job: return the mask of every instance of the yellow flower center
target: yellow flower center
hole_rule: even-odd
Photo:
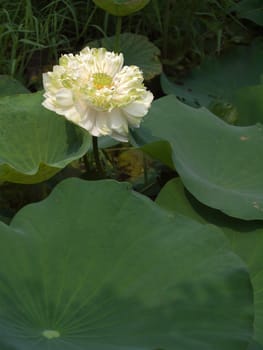
[[[95,73],[92,75],[94,87],[97,89],[101,89],[105,87],[110,87],[112,84],[112,77],[108,75],[105,73]]]

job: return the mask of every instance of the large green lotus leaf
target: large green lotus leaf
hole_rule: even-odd
[[[259,83],[262,72],[263,50],[263,40],[259,39],[254,41],[251,46],[237,46],[226,51],[219,57],[209,57],[205,59],[201,66],[193,70],[188,77],[176,84],[172,82],[163,74],[161,81],[163,91],[167,94],[174,94],[184,102],[192,106],[210,106],[213,102],[218,101],[232,103],[234,98],[235,93],[239,88],[251,85],[255,85]]]
[[[263,190],[262,186],[263,168],[262,162],[263,154],[262,139],[263,135],[262,126],[240,127],[229,125],[204,108],[197,109],[186,105],[177,100],[173,95],[157,100],[153,105],[143,125],[153,136],[170,142],[172,149],[175,167],[188,190],[203,203],[220,210],[232,216],[244,219],[263,219]],[[152,143],[152,138],[147,141]]]
[[[238,125],[252,125],[258,123],[258,122],[263,123],[263,84],[260,85],[244,87],[236,91],[234,99],[234,104],[238,111]]]
[[[259,25],[263,26],[263,4],[262,0],[241,0],[231,9],[237,11],[237,17],[241,18],[245,18],[250,20],[254,22]]]
[[[145,128],[141,128],[140,131],[134,129],[130,129],[130,141],[133,147],[139,148],[145,153],[146,153],[151,157],[155,159],[160,161],[160,162],[174,170],[174,163],[172,157],[172,150],[169,142],[161,140],[157,138],[152,137],[152,134]]]
[[[210,208],[197,201],[190,193],[186,191],[181,181],[177,178],[170,181],[166,184],[157,197],[156,202],[162,207],[176,214],[180,213],[202,223],[210,223],[219,227],[223,230],[230,240],[232,249],[247,263],[250,270],[251,278],[254,290],[255,316],[254,333],[255,341],[250,344],[248,350],[259,350],[263,349],[263,257],[262,253],[263,241],[263,226],[261,222],[253,221],[247,222],[229,217],[218,211]]]
[[[150,0],[93,0],[95,4],[111,14],[115,15],[116,16],[126,16],[140,10],[148,4]]]
[[[30,92],[19,82],[13,78],[9,76],[5,75],[0,75],[0,96],[8,96],[10,95],[27,93]]]
[[[141,150],[149,155],[154,158],[159,160],[164,164],[174,170],[174,166],[172,158],[172,152],[171,147],[169,143],[165,141],[157,141],[152,143],[145,145],[141,147]]]
[[[172,350],[176,349],[193,350],[199,349],[208,350],[245,350],[251,336],[253,320],[252,293],[249,276],[245,265],[229,248],[226,240],[219,230],[211,225],[203,225],[180,215],[174,217],[146,198],[131,191],[127,185],[108,180],[89,182],[78,179],[68,179],[58,185],[50,196],[42,202],[25,207],[16,215],[10,227],[0,222],[0,328],[1,350],[110,350],[151,350],[155,349]]]
[[[194,83],[188,84],[191,86],[188,86],[187,81],[183,83],[177,84],[171,80],[162,72],[160,82],[161,80],[161,86],[164,93],[168,95],[173,94],[179,98],[183,102],[189,105],[194,107],[203,106],[209,106],[216,97],[217,96],[211,96],[203,91],[197,82],[197,87]],[[193,80],[194,82],[194,77]]]
[[[162,66],[159,59],[160,51],[154,44],[149,41],[147,37],[141,35],[129,33],[124,33],[120,35],[120,52],[124,54],[125,65],[137,65],[143,72],[145,80],[150,80],[155,76],[160,74],[162,70]],[[103,38],[99,40],[93,41],[89,43],[89,46],[94,47],[105,47],[107,50],[114,51],[116,38],[114,36],[107,38]]]
[[[253,341],[249,344],[248,349],[249,350],[263,350],[263,346],[256,342],[257,341]]]
[[[41,106],[42,97],[41,93],[15,95],[0,98],[0,181],[7,181],[21,183],[35,183],[40,182],[49,178],[72,161],[79,158],[88,151],[90,143],[90,135],[80,128],[68,122],[63,118],[48,110]]]
[[[258,346],[259,350],[263,348],[263,257],[262,253],[263,241],[263,227],[261,224],[261,227],[257,227],[253,229],[247,231],[246,233],[240,234],[240,231],[232,229],[227,232],[228,236],[231,241],[231,245],[233,250],[246,262],[249,268],[254,291],[255,317],[254,325],[255,331],[254,337],[257,342],[261,347]],[[257,345],[251,345],[251,350]]]
[[[167,92],[179,96],[181,101],[195,107],[202,106],[206,106],[215,114],[231,124],[236,124],[243,126],[253,125],[259,122],[263,123],[263,105],[262,101],[263,91],[263,85],[246,86],[236,90],[231,98],[231,103],[224,101],[208,95],[197,92],[192,95],[191,90],[185,90],[179,85],[173,83],[163,74],[161,75],[162,87]]]

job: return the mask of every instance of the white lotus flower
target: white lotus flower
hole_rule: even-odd
[[[128,141],[128,127],[139,127],[142,119],[147,113],[153,99],[152,93],[147,91],[143,83],[143,74],[137,66],[123,66],[123,55],[110,52],[103,48],[98,49],[86,47],[79,54],[73,55],[74,54],[63,55],[59,61],[59,65],[53,66],[53,72],[43,73],[43,81],[45,92],[43,106],[59,114],[64,116],[69,120],[87,130],[94,136],[108,135],[120,141]]]

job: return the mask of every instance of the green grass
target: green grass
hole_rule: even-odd
[[[90,22],[95,11],[92,1],[53,0],[46,5],[46,1],[38,1],[29,0],[9,2],[4,0],[3,6],[0,15],[0,41],[1,49],[0,59],[1,73],[13,76],[21,80],[30,85],[30,79],[34,79],[35,74],[37,74],[38,67],[41,69],[44,65],[48,65],[57,60],[61,52],[72,51],[81,41],[86,36]],[[36,71],[30,71],[32,66]]]
[[[95,6],[92,0],[54,0],[49,2],[42,0],[15,0],[11,2],[7,0],[2,0],[2,8],[0,12],[0,43],[1,47],[0,60],[1,74],[8,74],[20,80],[28,86],[38,88],[39,77],[41,72],[47,69],[56,62],[61,53],[68,52],[76,52],[90,41],[108,35],[114,35],[116,19]],[[200,63],[207,54],[220,54],[224,48],[231,45],[235,42],[247,42],[250,38],[251,32],[249,23],[241,23],[231,11],[234,0],[153,0],[141,11],[123,18],[123,31],[144,34],[160,48],[162,61],[170,73],[175,75]]]
[[[219,54],[227,45],[232,45],[235,38],[246,41],[249,34],[249,28],[239,21],[230,10],[236,1],[230,0],[168,0],[164,1],[158,0],[152,0],[151,5],[144,9],[143,13],[139,13],[130,19],[130,27],[144,33],[160,47],[162,54],[163,62],[168,65],[177,65],[180,63],[187,64],[187,63],[195,65],[201,62],[204,57],[208,54]]]

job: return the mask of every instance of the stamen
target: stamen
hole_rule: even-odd
[[[95,73],[92,75],[94,87],[97,89],[101,89],[105,87],[111,87],[112,81],[112,77],[111,77],[105,73]]]

